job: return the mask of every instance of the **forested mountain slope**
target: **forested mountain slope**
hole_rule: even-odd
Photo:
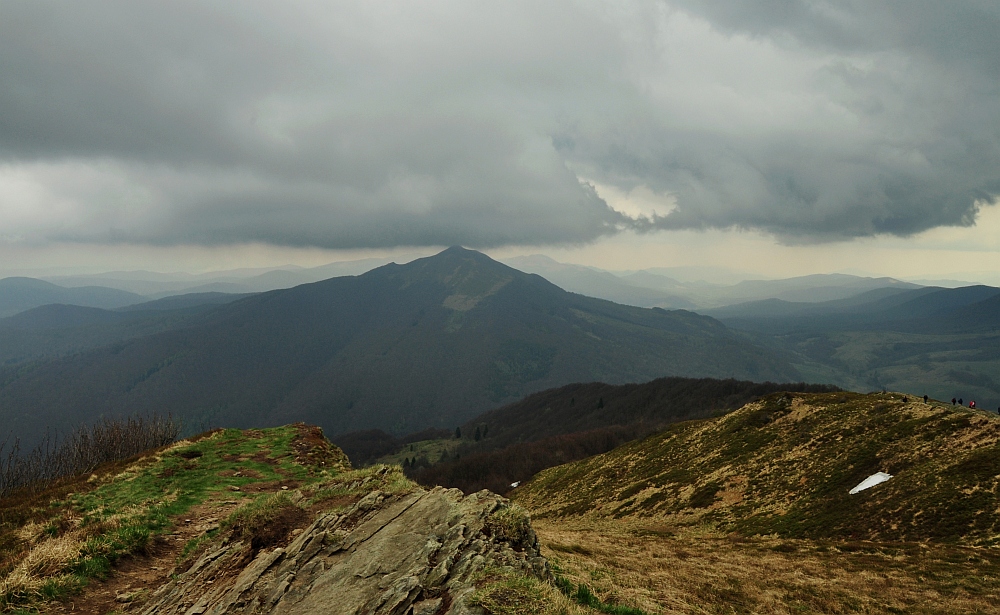
[[[731,377],[753,380],[797,381],[797,372],[777,354],[754,345],[711,318],[687,312],[627,307],[566,292],[539,277],[514,270],[473,251],[454,248],[404,265],[388,265],[356,277],[344,277],[256,295],[214,308],[181,327],[45,363],[5,371],[0,380],[0,423],[20,433],[88,420],[105,413],[170,411],[195,429],[212,426],[268,426],[303,420],[321,425],[328,434],[377,427],[399,435],[430,426],[455,426],[485,410],[517,399],[530,392],[574,382],[598,380],[613,383],[648,380],[665,375]]]

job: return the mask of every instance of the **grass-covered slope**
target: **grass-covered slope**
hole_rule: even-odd
[[[47,612],[114,613],[283,613],[289,615],[330,611],[381,614],[467,612],[476,604],[492,615],[566,615],[589,612],[557,591],[524,510],[487,491],[465,497],[457,490],[424,490],[404,476],[399,466],[378,465],[356,470],[318,428],[300,424],[265,430],[216,430],[145,453],[132,459],[105,464],[92,473],[65,479],[42,490],[25,490],[0,499],[0,613],[19,615]]]
[[[32,606],[78,592],[95,579],[105,579],[117,561],[126,556],[159,552],[174,556],[184,545],[177,538],[191,534],[177,529],[196,508],[209,507],[217,513],[233,512],[229,523],[246,526],[248,517],[261,517],[259,500],[336,475],[349,475],[350,466],[345,456],[324,438],[319,430],[302,424],[266,430],[219,430],[195,439],[181,441],[128,462],[106,464],[92,474],[68,479],[35,495],[15,494],[0,500],[0,613],[21,606]],[[174,562],[168,557],[167,568]]]
[[[457,487],[468,493],[485,488],[501,494],[508,493],[511,483],[524,481],[543,469],[608,451],[628,441],[644,437],[678,421],[717,416],[771,393],[782,391],[827,392],[840,390],[835,387],[802,383],[783,384],[711,379],[663,378],[640,384],[613,385],[602,383],[581,383],[533,394],[518,402],[483,414],[461,427],[461,437],[402,446],[396,455],[381,458],[383,463],[403,463],[409,458],[408,475],[421,484]]]
[[[1000,420],[994,415],[893,394],[832,393],[828,394],[774,394],[721,418],[677,424],[658,434],[592,458],[549,469],[513,493],[515,498],[541,517],[660,518],[684,525],[708,524],[745,535],[778,535],[783,537],[891,540],[946,540],[982,545],[994,545],[1000,538]],[[852,496],[847,491],[878,470],[894,475],[891,480]]]

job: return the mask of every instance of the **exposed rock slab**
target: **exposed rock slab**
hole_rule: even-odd
[[[298,615],[324,614],[339,615],[457,615],[483,612],[468,604],[475,574],[487,566],[510,566],[534,576],[549,576],[547,562],[539,556],[537,540],[532,530],[515,543],[491,537],[486,522],[491,513],[508,504],[506,500],[485,490],[465,497],[459,490],[436,488],[430,491],[419,490],[403,496],[389,496],[375,490],[346,512],[322,514],[286,547],[254,553],[241,541],[208,549],[187,571],[153,593],[142,614],[222,615],[232,613]]]

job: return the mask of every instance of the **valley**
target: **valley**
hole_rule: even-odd
[[[975,400],[980,408],[1000,410],[1000,384],[994,380],[1000,369],[997,345],[1000,338],[1000,289],[986,286],[969,286],[955,289],[925,288],[910,290],[888,289],[863,293],[847,300],[810,303],[770,301],[736,305],[707,311],[731,327],[749,333],[755,341],[785,355],[807,381],[831,382],[852,390],[904,390],[941,399],[962,398],[967,402]]]

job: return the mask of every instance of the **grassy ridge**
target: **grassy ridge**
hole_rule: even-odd
[[[549,469],[515,492],[515,498],[541,517],[658,518],[688,525],[706,524],[747,535],[777,535],[782,537],[957,541],[978,545],[994,545],[1000,537],[1000,519],[994,513],[1000,506],[1000,422],[995,416],[937,403],[928,404],[897,394],[775,394],[719,419],[676,424],[661,433],[589,459]],[[847,491],[877,470],[895,475],[889,482],[852,496]]]
[[[0,500],[0,611],[36,604],[78,591],[92,579],[106,577],[117,559],[144,552],[184,514],[193,507],[215,497],[247,502],[249,507],[230,522],[233,527],[260,531],[261,519],[269,520],[268,513],[253,502],[283,488],[319,481],[347,471],[350,466],[341,452],[329,445],[317,428],[296,425],[266,430],[220,430],[155,451],[132,462],[106,465],[90,476],[82,476],[30,497],[13,497]]]

